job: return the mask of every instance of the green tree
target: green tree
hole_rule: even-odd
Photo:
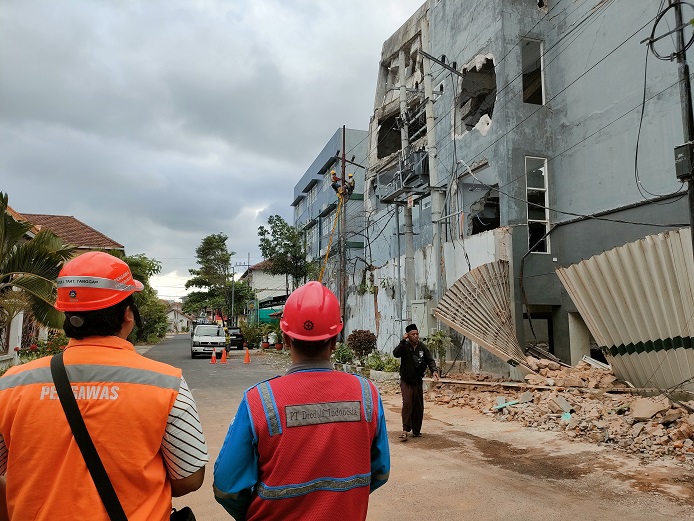
[[[228,250],[226,243],[228,236],[222,232],[205,237],[196,250],[197,264],[201,267],[188,270],[192,277],[185,284],[186,289],[197,288],[203,291],[194,291],[189,294],[183,307],[183,311],[197,316],[200,312],[208,309],[219,310],[231,317],[231,303],[233,294],[234,312],[242,311],[245,301],[254,299],[254,293],[248,284],[234,281],[232,277],[231,259],[236,253]]]
[[[273,215],[268,218],[268,227],[260,226],[258,230],[259,242],[259,247],[264,258],[270,261],[269,272],[274,275],[285,275],[286,295],[290,293],[290,277],[292,281],[292,288],[295,288],[303,282],[306,282],[307,278],[315,272],[315,266],[307,260],[306,246],[301,235],[297,229],[289,224],[279,215]]]
[[[33,235],[31,223],[16,220],[8,211],[8,195],[0,191],[0,212],[2,216],[0,223],[0,328],[7,326],[20,311],[28,311],[40,325],[52,328],[61,328],[64,318],[63,314],[54,308],[56,293],[56,280],[63,263],[74,255],[75,248],[65,245],[54,233],[44,229]]]

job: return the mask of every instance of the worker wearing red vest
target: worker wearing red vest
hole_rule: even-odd
[[[207,451],[194,401],[179,369],[142,357],[126,339],[140,318],[132,294],[143,289],[143,285],[133,278],[127,263],[103,252],[88,252],[68,262],[59,273],[56,309],[65,312],[64,330],[70,340],[63,354],[64,362],[80,412],[124,511],[130,521],[168,521],[173,498],[197,490],[203,482]],[[0,519],[23,520],[73,520],[108,521],[108,515],[73,436],[51,377],[49,356],[11,368],[0,380],[0,477]]]
[[[314,280],[296,290],[287,299],[280,325],[292,356],[292,364],[286,374],[260,383],[246,391],[215,464],[214,473],[214,493],[217,500],[236,520],[331,521],[342,519],[346,521],[364,520],[367,513],[369,494],[389,480],[390,458],[384,412],[380,396],[374,384],[360,376],[334,371],[329,359],[343,326],[338,302],[335,294]]]

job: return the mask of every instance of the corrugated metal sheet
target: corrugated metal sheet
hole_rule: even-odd
[[[694,267],[690,228],[684,228],[650,236],[603,253],[566,268],[557,269],[557,273],[599,346],[603,347],[614,372],[618,377],[639,387],[673,388],[694,376],[694,351],[691,339],[694,332]],[[683,387],[694,392],[694,383],[690,382]]]
[[[434,315],[440,320],[497,356],[526,373],[533,372],[527,365],[527,360],[517,341],[510,308],[509,263],[501,260],[493,263],[485,264],[474,269],[456,281],[446,292],[434,311]]]

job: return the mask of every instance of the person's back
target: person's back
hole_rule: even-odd
[[[342,326],[336,297],[318,283],[310,283],[294,292],[287,301],[281,325],[292,355],[292,365],[286,375],[262,382],[246,392],[215,465],[215,498],[238,520],[290,520],[329,521],[339,518],[352,521],[366,519],[369,493],[384,484],[388,478],[390,463],[385,417],[380,397],[374,384],[362,377],[333,371],[329,356]]]
[[[77,297],[88,293],[86,288],[74,290],[59,286],[58,308],[65,303],[66,320],[65,331],[71,339],[63,354],[63,359],[80,412],[128,520],[166,520],[170,516],[172,495],[182,495],[198,488],[202,483],[207,454],[194,403],[179,369],[141,357],[126,339],[138,314],[130,293],[142,287],[130,274],[129,281],[120,279],[117,286],[102,277],[77,276],[69,280],[90,280],[114,294],[115,305],[108,299],[89,305]],[[6,495],[9,520],[109,520],[108,516],[68,423],[51,376],[49,356],[10,369],[0,380],[0,475],[6,474]],[[80,265],[91,260],[77,258],[63,269]],[[91,262],[107,259],[102,253]],[[103,328],[105,335],[91,334]],[[117,292],[130,291],[125,297]],[[73,307],[66,304],[72,297]]]

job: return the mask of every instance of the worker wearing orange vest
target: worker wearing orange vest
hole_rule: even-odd
[[[307,521],[364,520],[367,513],[369,494],[388,480],[390,467],[389,449],[384,413],[380,396],[374,384],[360,376],[334,371],[329,359],[343,326],[338,302],[335,294],[314,280],[296,290],[287,299],[280,324],[292,358],[292,364],[286,374],[260,383],[246,391],[215,464],[214,473],[214,493],[217,500],[235,519],[248,521],[297,520]]]
[[[126,339],[140,318],[132,294],[143,289],[143,285],[133,278],[127,263],[103,252],[89,252],[69,261],[59,273],[56,309],[65,312],[64,330],[70,340],[62,356],[76,400],[88,430],[127,517],[131,521],[169,520],[173,498],[197,490],[202,484],[208,455],[194,401],[179,369],[142,357]],[[73,436],[51,377],[49,356],[11,368],[0,380],[0,475],[5,475],[0,485],[0,519],[23,520],[68,520],[83,519],[105,521],[109,518]]]

